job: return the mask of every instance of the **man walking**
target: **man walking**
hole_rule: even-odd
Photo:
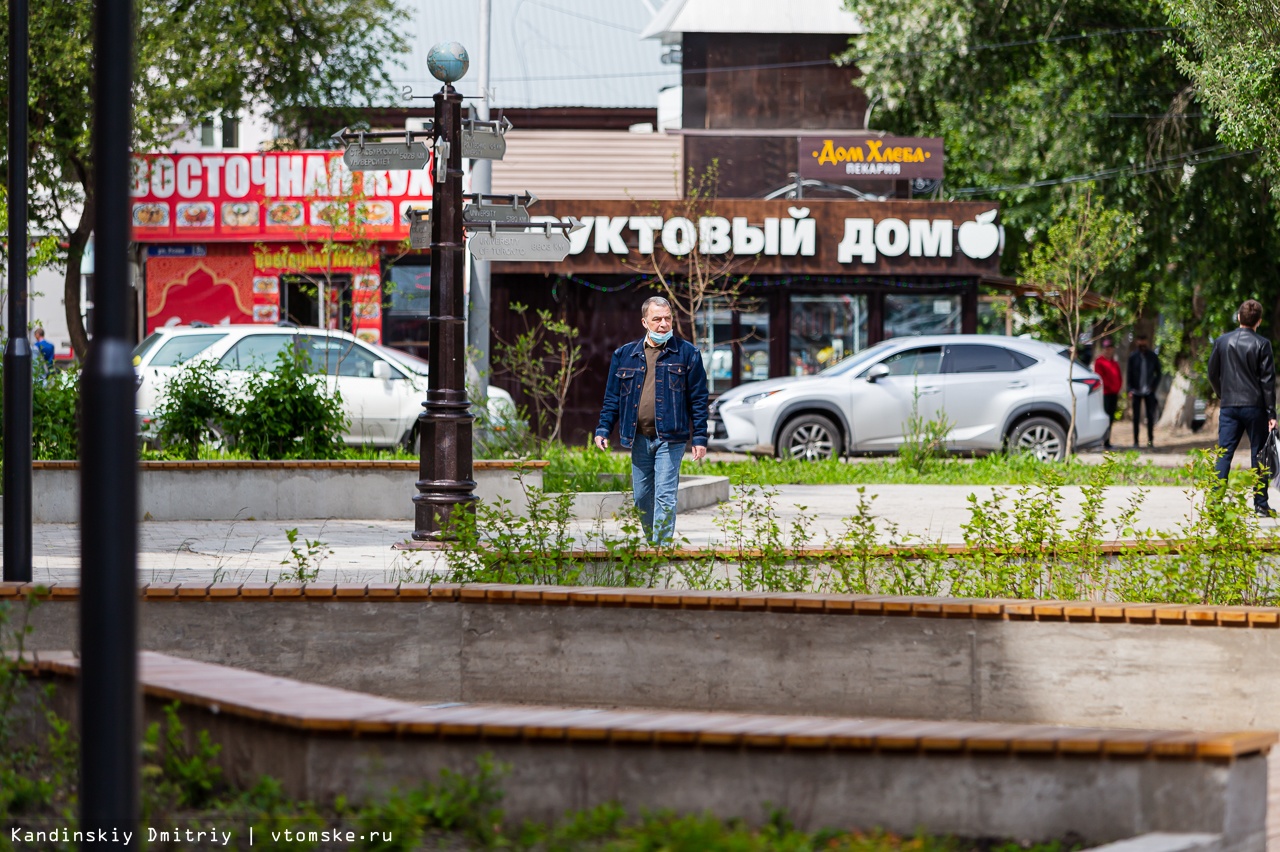
[[[1139,429],[1142,410],[1145,404],[1148,441],[1146,446],[1153,447],[1154,426],[1156,414],[1156,391],[1161,379],[1161,366],[1155,353],[1150,349],[1149,340],[1145,335],[1140,335],[1135,338],[1135,349],[1129,356],[1127,367],[1128,390],[1133,416],[1134,447],[1139,447]]]
[[[618,348],[612,355],[603,405],[594,440],[599,449],[608,450],[608,436],[617,422],[620,446],[632,452],[633,497],[646,533],[652,544],[669,544],[673,539],[680,466],[686,444],[692,439],[692,459],[702,460],[707,451],[708,383],[699,350],[689,342],[673,337],[671,304],[665,299],[654,295],[644,302],[641,309],[644,338]]]
[[[1214,342],[1208,365],[1209,380],[1220,401],[1218,446],[1221,452],[1215,467],[1220,480],[1227,480],[1234,454],[1243,434],[1247,433],[1250,441],[1251,466],[1259,475],[1254,497],[1255,512],[1264,517],[1274,517],[1275,513],[1268,504],[1268,476],[1260,470],[1262,452],[1270,430],[1276,427],[1276,380],[1272,346],[1269,340],[1257,333],[1263,313],[1262,304],[1251,299],[1243,303],[1237,313],[1238,328],[1219,337]]]
[[[1109,421],[1103,441],[1104,450],[1112,450],[1111,431],[1118,405],[1118,397],[1122,387],[1122,377],[1119,365],[1115,358],[1115,348],[1111,338],[1105,338],[1101,344],[1101,351],[1091,368],[1101,378],[1104,410]]]

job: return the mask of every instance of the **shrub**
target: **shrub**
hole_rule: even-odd
[[[186,365],[178,371],[166,385],[153,412],[158,423],[157,436],[162,446],[171,448],[185,459],[198,459],[201,444],[214,442],[224,437],[235,415],[232,400],[226,390],[216,361],[197,361]]]
[[[78,419],[81,371],[77,366],[64,370],[46,371],[38,366],[33,386],[32,431],[33,443],[33,460],[59,460],[78,458]]]
[[[280,459],[297,458],[320,459],[337,458],[343,454],[344,446],[342,438],[347,426],[340,393],[336,388],[330,391],[323,377],[308,372],[310,360],[306,353],[290,348],[280,353],[271,372],[251,375],[240,395],[242,401],[231,422],[238,446],[255,459]]]

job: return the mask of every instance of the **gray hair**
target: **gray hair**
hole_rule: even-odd
[[[650,307],[655,305],[659,307],[664,307],[670,310],[671,306],[670,302],[665,298],[661,296],[651,296],[644,301],[641,308],[642,319],[647,319],[648,312]]]

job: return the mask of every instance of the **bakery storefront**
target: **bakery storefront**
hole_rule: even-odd
[[[701,268],[738,283],[732,297],[710,299],[700,313],[698,344],[703,351],[713,395],[742,383],[774,377],[812,374],[880,340],[901,336],[1005,330],[980,294],[982,282],[998,280],[1002,236],[996,204],[973,202],[722,199],[701,204],[705,211],[692,213],[689,201],[662,202],[586,200],[541,201],[530,211],[536,219],[577,217],[584,225],[571,236],[570,255],[560,263],[495,263],[491,300],[494,338],[511,341],[523,330],[524,319],[510,309],[514,302],[549,311],[581,330],[582,353],[590,367],[573,388],[565,422],[568,440],[584,440],[593,429],[604,389],[606,368],[612,349],[642,334],[638,307],[652,294],[656,270],[678,275],[695,253]],[[493,380],[519,394],[497,371]]]
[[[134,156],[131,217],[144,274],[143,333],[174,324],[292,323],[348,330],[368,341],[396,344],[397,327],[384,316],[384,307],[406,306],[410,315],[426,313],[426,280],[403,246],[409,231],[409,209],[430,207],[432,188],[427,170],[350,173],[339,151],[297,151],[274,153],[174,153]],[[395,260],[403,263],[401,287],[384,287],[384,272]]]

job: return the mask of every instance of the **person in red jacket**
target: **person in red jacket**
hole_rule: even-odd
[[[1108,419],[1108,426],[1104,438],[1104,449],[1111,450],[1111,427],[1114,422],[1119,397],[1122,387],[1122,376],[1119,364],[1115,357],[1115,350],[1113,342],[1109,337],[1101,342],[1101,352],[1092,365],[1093,369],[1102,380],[1103,401],[1104,409]]]

